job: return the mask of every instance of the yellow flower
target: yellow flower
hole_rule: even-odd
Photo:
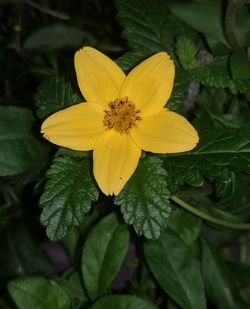
[[[137,167],[141,154],[141,150],[157,153],[175,153],[187,151],[193,149],[198,142],[198,134],[189,122],[182,116],[163,107],[170,96],[173,86],[175,67],[167,52],[160,52],[147,59],[137,66],[126,76],[117,64],[100,52],[90,47],[85,47],[75,53],[75,66],[79,88],[87,102],[81,103],[65,109],[52,115],[43,122],[41,131],[46,139],[55,144],[75,150],[87,151],[93,149],[93,156],[94,176],[101,190],[107,195],[118,195]]]

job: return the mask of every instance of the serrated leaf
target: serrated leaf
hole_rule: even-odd
[[[52,114],[60,110],[80,102],[81,100],[77,93],[74,92],[72,88],[70,83],[65,81],[64,77],[59,77],[53,76],[55,77],[49,77],[44,80],[39,87],[35,95],[35,99],[37,108],[38,108],[37,113],[38,117],[42,119],[47,117]]]
[[[188,309],[205,309],[206,305],[204,289],[203,283],[201,275],[199,262],[195,258],[191,250],[175,233],[168,229],[169,230],[163,232],[158,240],[154,241],[146,241],[144,244],[144,251],[146,260],[156,279],[164,290],[183,308]]]
[[[94,300],[103,295],[106,291],[120,268],[127,251],[129,242],[129,233],[126,225],[120,224],[114,214],[110,214],[101,220],[92,230],[87,238],[83,248],[82,257],[82,266],[83,280],[90,299]]]
[[[169,51],[173,49],[174,40],[177,35],[184,34],[187,32],[192,33],[191,29],[185,24],[184,24],[171,13],[165,0],[160,0],[156,1],[152,0],[116,0],[116,3],[118,11],[118,18],[124,29],[123,35],[132,49],[143,51],[148,55],[158,51],[165,50]]]
[[[13,106],[6,107],[0,106],[0,145],[1,143],[0,152],[0,176],[10,176],[20,174],[28,171],[32,169],[38,169],[44,166],[48,157],[48,148],[36,138],[32,131],[32,128],[35,121],[32,111],[26,108],[22,108]]]
[[[201,253],[201,258],[202,272],[204,280],[205,287],[208,297],[211,302],[215,304],[218,309],[222,309],[226,308],[231,309],[240,308],[245,309],[250,308],[241,297],[237,286],[232,275],[225,262],[218,257],[216,253],[212,250],[204,240],[202,240]]]
[[[50,26],[39,29],[33,33],[28,37],[24,43],[24,49],[29,50],[36,50],[40,52],[42,51],[55,50],[69,48],[79,48],[82,44],[85,37],[85,33],[81,30],[68,25],[59,24],[55,24]]]
[[[116,309],[120,308],[125,309],[156,309],[157,307],[149,302],[143,299],[130,295],[113,295],[111,296],[106,296],[98,300],[91,308],[92,309]]]
[[[168,183],[172,193],[176,192],[178,186],[184,183],[192,174],[195,176],[195,174],[204,176],[210,179],[215,179],[219,181],[225,181],[231,178],[229,170],[250,172],[250,127],[246,127],[241,129],[221,129],[212,128],[206,132],[201,132],[200,137],[200,141],[197,147],[192,151],[176,154],[162,155],[161,157],[164,161],[164,166],[169,174]]]
[[[58,157],[55,158],[51,167],[47,174],[47,180],[44,192],[40,200],[40,205],[43,209],[41,216],[41,222],[46,228],[47,234],[50,239],[54,241],[58,240],[64,237],[71,228],[80,224],[83,220],[85,214],[89,211],[92,202],[96,201],[98,197],[98,190],[90,174],[90,168],[88,159],[82,160],[76,159],[69,157]]]
[[[238,79],[250,79],[250,62],[247,55],[244,51],[235,51],[230,57],[230,68],[233,78]]]
[[[128,73],[130,71],[143,60],[146,58],[146,54],[141,51],[131,51],[133,52],[128,52],[126,53],[122,56],[117,59],[117,63],[122,69],[125,73]]]
[[[148,238],[157,238],[160,236],[160,232],[166,227],[166,222],[171,213],[171,208],[169,202],[169,193],[166,182],[167,175],[165,171],[162,167],[162,162],[160,159],[153,157],[146,157],[141,160],[135,172],[120,194],[115,199],[115,204],[120,205],[125,222],[134,226],[135,230],[139,235],[143,235]]]
[[[53,281],[49,281],[42,277],[19,277],[21,278],[14,279],[9,282],[7,287],[10,295],[16,304],[20,309],[70,309],[70,300],[68,296],[64,290],[58,285]]]
[[[184,69],[191,69],[196,67],[197,65],[196,57],[197,51],[197,49],[191,39],[185,36],[179,36],[177,39],[176,48],[176,52],[179,59]]]

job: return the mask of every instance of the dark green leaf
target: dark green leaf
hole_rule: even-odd
[[[24,43],[24,49],[29,50],[35,50],[39,52],[43,51],[54,50],[69,48],[77,48],[81,47],[85,37],[85,33],[83,31],[68,25],[58,24],[50,26],[40,29],[33,33],[28,37]]]
[[[117,273],[118,273],[127,251],[129,239],[129,233],[126,226],[124,224],[120,224],[114,214],[110,214],[100,221],[91,231],[84,245],[82,255],[82,268],[83,278],[89,297],[94,300],[103,295],[106,291]]]
[[[224,308],[233,309],[238,308],[245,309],[250,308],[241,297],[239,290],[230,271],[227,266],[225,262],[219,258],[213,250],[202,240],[201,252],[202,260],[201,259],[202,266],[202,270],[205,286],[206,291],[208,295],[210,301],[214,303],[218,309],[226,309]]]
[[[157,307],[145,300],[139,298],[135,296],[127,295],[116,295],[112,296],[106,296],[97,301],[91,308],[92,309],[142,309],[156,309]]]
[[[233,78],[238,79],[250,79],[250,62],[247,56],[244,52],[241,51],[237,51],[233,53],[230,58],[230,67]]]
[[[41,216],[41,223],[47,227],[47,234],[50,239],[54,241],[61,239],[73,226],[77,226],[83,221],[85,213],[88,212],[91,206],[91,202],[96,201],[98,197],[98,191],[90,173],[90,165],[88,159],[82,160],[66,157],[58,157],[54,159],[53,164],[47,174],[47,181],[44,192],[40,200],[40,205],[43,209]]]
[[[20,278],[11,280],[8,284],[8,290],[10,295],[16,304],[20,309],[70,309],[70,300],[65,291],[53,281],[48,281],[41,277],[22,277]]]
[[[49,277],[53,272],[53,267],[52,263],[46,253],[42,250],[40,246],[32,237],[26,226],[20,221],[13,221],[13,223],[6,226],[6,227],[1,233],[0,242],[1,240],[0,261],[0,276],[6,278],[23,275],[38,274],[42,274]]]
[[[188,309],[206,309],[206,304],[203,284],[199,264],[193,255],[191,250],[175,233],[170,230],[161,233],[161,237],[156,241],[146,241],[144,247],[145,256],[148,264],[156,279],[164,290],[183,308]]]
[[[163,50],[169,50],[173,49],[174,40],[177,35],[184,34],[188,31],[191,32],[188,26],[183,24],[180,20],[173,16],[169,10],[165,0],[160,0],[156,1],[150,0],[116,0],[116,3],[118,11],[118,18],[124,29],[123,35],[128,42],[129,47],[133,48],[133,49],[142,51],[149,55],[155,52]]]
[[[41,84],[35,96],[36,105],[38,109],[37,112],[38,117],[42,119],[45,118],[54,113],[65,108],[80,102],[81,100],[78,95],[73,90],[70,83],[65,81],[65,79],[61,77],[57,77],[49,77],[44,80]]]
[[[135,172],[120,194],[115,198],[115,202],[117,205],[121,205],[121,212],[123,213],[124,219],[128,224],[132,224],[139,235],[143,235],[148,238],[158,238],[162,229],[166,228],[167,219],[171,213],[171,208],[169,202],[169,192],[167,188],[166,181],[167,174],[162,167],[162,162],[160,159],[152,157],[144,157],[140,162]]]
[[[177,39],[176,48],[176,52],[179,59],[184,69],[191,69],[196,67],[197,65],[196,57],[197,51],[197,49],[191,39],[185,36],[179,36]]]
[[[117,59],[117,64],[121,67],[123,71],[127,73],[130,71],[137,65],[142,61],[144,60],[146,56],[145,53],[144,53],[140,51],[135,51],[131,52],[128,52],[122,56]]]
[[[1,143],[0,152],[0,176],[11,176],[26,172],[32,169],[38,169],[44,166],[48,156],[48,150],[45,144],[40,143],[33,134],[32,129],[35,119],[30,109],[11,106],[12,107],[6,107],[0,106],[0,145]]]

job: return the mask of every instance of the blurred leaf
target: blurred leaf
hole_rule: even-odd
[[[83,278],[89,297],[94,300],[103,295],[107,290],[120,268],[127,251],[129,240],[129,233],[126,226],[124,224],[120,224],[114,214],[110,214],[101,220],[91,231],[84,245],[82,255],[82,268]]]
[[[83,31],[68,25],[64,24],[54,24],[56,25],[49,26],[38,30],[31,34],[25,41],[23,46],[23,48],[30,51],[35,50],[39,52],[43,51],[63,49],[69,48],[72,49],[78,48],[82,45],[86,35]]]
[[[88,158],[80,160],[68,157],[58,157],[54,159],[53,164],[47,174],[47,179],[44,192],[40,200],[40,205],[43,209],[41,216],[41,222],[46,228],[47,234],[50,239],[54,241],[58,240],[64,237],[69,230],[74,226],[78,226],[83,221],[85,213],[89,211],[92,202],[96,201],[98,198],[98,190],[90,174],[90,167]]]
[[[48,281],[41,277],[22,277],[15,279],[11,280],[8,284],[8,289],[9,293],[13,300],[20,309],[70,309],[70,300],[65,291],[58,285],[53,281]]]
[[[171,13],[168,8],[166,0],[160,0],[156,1],[150,0],[116,0],[116,3],[118,11],[118,18],[124,29],[123,34],[128,43],[128,46],[133,49],[142,51],[149,55],[158,51],[164,50],[171,51],[173,48],[174,41],[176,36],[187,33],[192,33],[190,28],[184,24]]]
[[[226,309],[224,308],[233,309],[238,308],[245,309],[249,308],[249,307],[242,298],[240,294],[237,286],[232,275],[225,262],[219,258],[216,254],[208,245],[203,239],[201,242],[201,261],[203,277],[207,294],[210,301],[215,304],[218,309]]]
[[[10,176],[20,174],[28,171],[32,169],[38,169],[43,167],[48,157],[48,149],[45,144],[40,143],[32,133],[32,129],[35,119],[30,109],[12,106],[6,107],[0,106],[0,141],[1,145],[0,150],[0,176]]]
[[[98,300],[91,308],[92,309],[122,309],[156,309],[157,307],[147,301],[132,295],[114,295],[110,296],[106,296]]]
[[[188,309],[206,309],[206,303],[204,289],[199,264],[193,255],[191,250],[175,233],[170,230],[161,233],[161,237],[156,241],[146,241],[144,245],[144,249],[146,260],[156,279],[164,290],[183,308]]]
[[[169,201],[169,192],[166,185],[166,177],[167,175],[165,171],[162,167],[162,162],[160,159],[153,157],[146,157],[141,160],[135,172],[120,194],[115,199],[115,204],[120,205],[124,218],[125,222],[134,226],[136,233],[143,235],[148,238],[159,238],[162,229],[166,228],[167,219],[171,214],[171,209]]]
[[[15,220],[4,229],[1,233],[0,242],[1,240],[0,261],[0,276],[3,278],[7,278],[17,276],[35,274],[41,274],[47,276],[51,275],[53,272],[53,266],[47,254],[44,252],[39,244],[31,235],[27,227],[20,221]]]
[[[191,246],[197,238],[199,234],[200,230],[201,221],[199,217],[193,215],[183,209],[179,208],[175,209],[177,210],[174,210],[172,215],[168,221],[168,225],[170,229],[176,233],[188,246]]]
[[[247,56],[244,52],[240,51],[236,51],[231,55],[230,60],[230,67],[231,73],[233,78],[238,79],[250,79],[250,62]]]
[[[35,95],[36,106],[38,107],[37,114],[39,118],[43,119],[56,112],[70,106],[81,102],[81,100],[78,95],[79,94],[74,93],[70,83],[65,81],[64,77],[57,77],[49,77],[44,80],[39,87]]]
[[[197,65],[196,57],[197,51],[197,49],[191,39],[185,36],[180,36],[177,38],[176,49],[176,53],[184,69],[188,70],[189,69],[195,68]]]

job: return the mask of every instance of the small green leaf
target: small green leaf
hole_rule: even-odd
[[[230,67],[233,78],[238,79],[250,79],[250,62],[247,56],[244,52],[240,51],[236,51],[231,55],[230,60]]]
[[[31,51],[34,50],[41,52],[42,51],[55,50],[69,48],[79,48],[82,44],[85,37],[85,33],[79,29],[73,27],[68,25],[58,24],[54,24],[56,25],[49,26],[38,30],[33,33],[28,37],[24,43],[24,49]]]
[[[179,36],[177,39],[176,48],[176,52],[179,59],[184,69],[191,69],[196,67],[197,65],[196,57],[197,51],[197,49],[191,39],[185,36]]]
[[[128,52],[122,56],[117,59],[117,64],[121,67],[123,71],[127,73],[130,71],[143,60],[145,59],[146,55],[146,54],[140,51],[135,51],[131,52]]]
[[[40,200],[40,205],[43,209],[41,216],[41,223],[47,227],[47,234],[50,239],[54,241],[58,240],[64,237],[71,228],[78,225],[83,221],[85,213],[89,211],[92,202],[96,201],[98,198],[98,190],[90,174],[89,159],[81,160],[68,157],[58,157],[54,159],[53,164],[47,174],[48,179],[46,183],[44,192]]]
[[[10,295],[13,300],[20,309],[70,309],[70,300],[68,296],[64,290],[53,281],[48,282],[45,278],[39,277],[23,277],[14,279],[9,282],[7,287]]]
[[[204,289],[199,264],[193,255],[191,250],[175,233],[170,230],[161,233],[161,237],[156,241],[146,241],[144,245],[144,249],[146,260],[156,279],[164,290],[183,308],[188,309],[205,309],[206,305]]]
[[[80,102],[81,100],[77,94],[73,90],[70,83],[65,81],[64,77],[59,77],[53,76],[55,77],[49,77],[44,80],[39,87],[35,95],[35,99],[37,108],[38,108],[37,113],[38,117],[42,119],[45,118],[54,113],[65,108]]]
[[[245,309],[249,308],[249,307],[242,298],[240,294],[237,286],[232,275],[225,262],[222,261],[216,254],[208,245],[204,240],[202,240],[201,253],[202,272],[204,280],[206,292],[210,301],[215,304],[218,309],[225,309],[223,308],[233,309],[238,308]]]
[[[129,233],[126,226],[124,224],[120,224],[114,214],[110,214],[100,221],[91,231],[84,245],[82,255],[82,268],[83,278],[89,297],[94,300],[103,295],[106,291],[117,273],[118,273],[127,251],[129,240]]]
[[[30,109],[11,106],[12,107],[6,107],[0,106],[0,145],[1,143],[0,152],[0,176],[10,176],[20,174],[28,171],[32,169],[38,169],[44,166],[48,157],[48,149],[45,144],[41,143],[33,134],[32,129],[35,119]]]
[[[122,309],[155,309],[158,308],[154,305],[145,300],[139,298],[135,296],[129,295],[113,295],[111,296],[106,296],[97,301],[91,308],[92,309]]]
[[[167,188],[166,181],[167,174],[162,167],[162,162],[160,159],[153,157],[144,157],[140,162],[135,172],[120,194],[115,198],[115,202],[117,205],[121,205],[121,211],[123,214],[125,222],[133,225],[136,231],[139,235],[143,235],[148,238],[159,238],[161,230],[166,228],[167,219],[171,213],[171,208],[169,202],[169,192]]]

